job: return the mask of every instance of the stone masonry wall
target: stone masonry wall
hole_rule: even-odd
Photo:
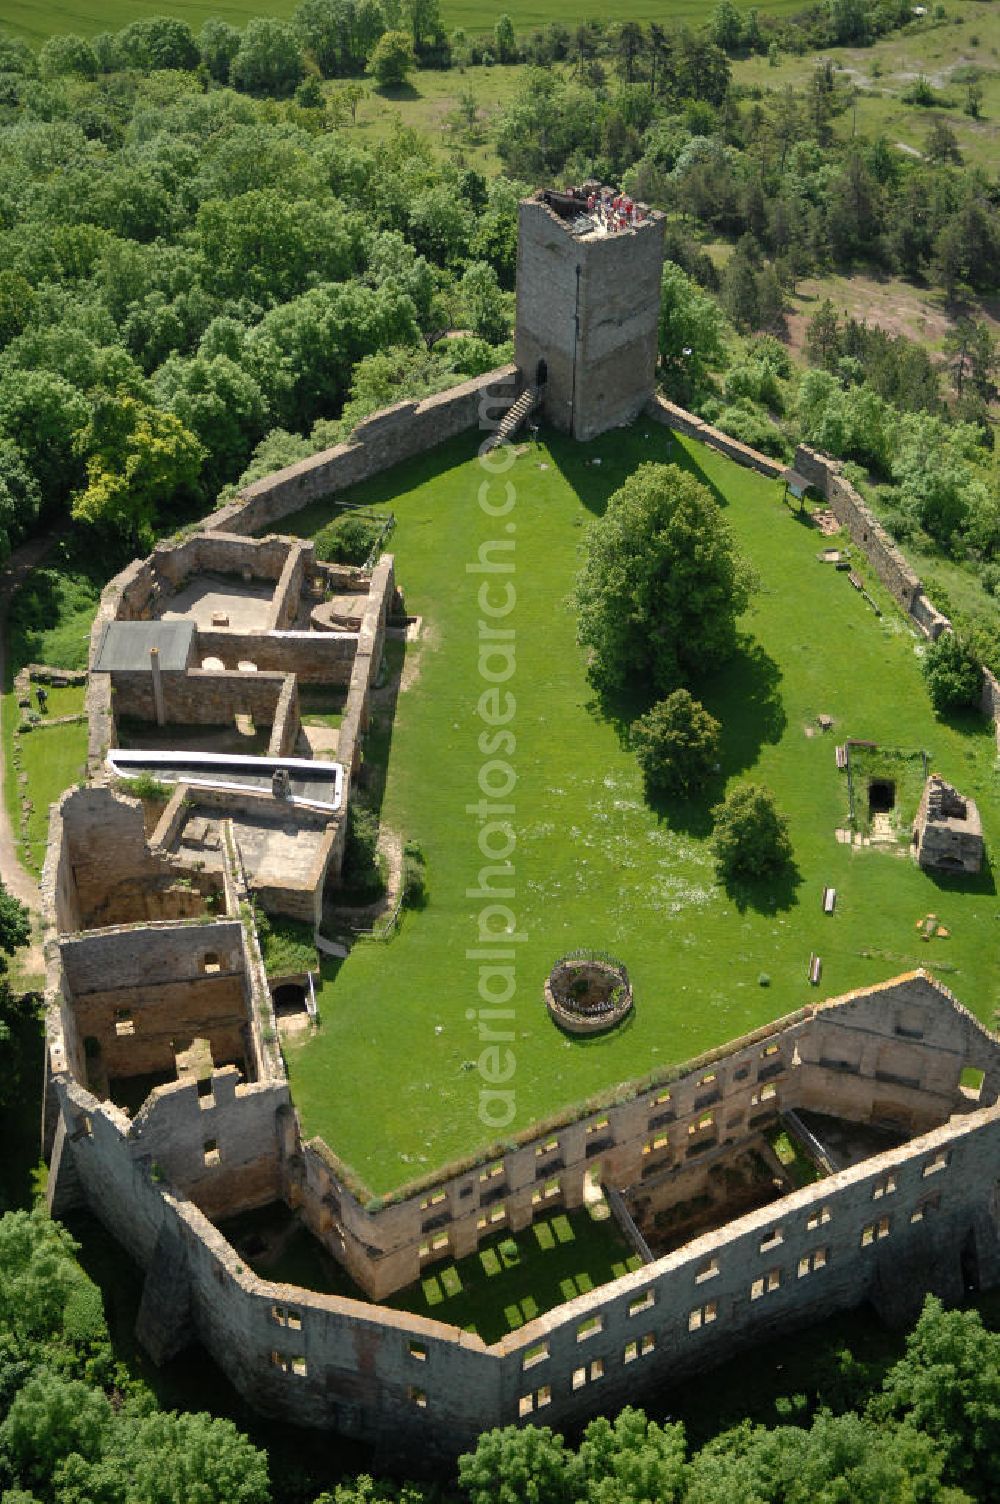
[[[536,1127],[514,1147],[496,1148],[366,1211],[364,1194],[320,1139],[303,1145],[302,1178],[289,1190],[307,1222],[373,1298],[382,1298],[418,1278],[430,1260],[473,1253],[483,1238],[503,1225],[516,1232],[529,1224],[557,1181],[556,1206],[582,1206],[588,1176],[599,1169],[602,1180],[618,1188],[643,1184],[649,1178],[726,1158],[733,1141],[774,1123],[782,1110],[840,1102],[844,1115],[914,1133],[935,1128],[956,1109],[961,1070],[970,1065],[985,1070],[981,1101],[994,1102],[1000,1094],[1000,1049],[981,1025],[923,973],[915,973],[879,987],[801,1011],[683,1069],[674,1080],[627,1093],[583,1114],[573,1112]]]
[[[754,470],[763,475],[776,478],[782,474],[782,464],[706,423],[695,415],[677,406],[658,394],[650,402],[646,410],[649,416],[674,431],[695,439],[738,463]]]
[[[517,391],[517,368],[511,364],[421,401],[406,401],[376,413],[356,427],[350,440],[277,472],[245,488],[238,498],[204,521],[204,526],[213,532],[254,533],[323,496],[331,496],[478,426],[482,413],[494,428]]]
[[[262,632],[241,632],[219,629],[198,631],[197,650],[201,662],[210,656],[221,661],[226,669],[235,673],[241,661],[253,662],[259,672],[283,674],[294,671],[302,683],[343,685],[349,682],[357,645],[357,634],[302,631]]]
[[[516,340],[516,361],[525,382],[534,383],[540,360],[547,365],[547,380],[543,393],[543,412],[556,427],[583,441],[637,415],[654,394],[664,230],[663,216],[653,215],[641,226],[619,235],[578,237],[549,205],[536,197],[522,201],[519,210]]]
[[[847,530],[853,541],[865,553],[879,577],[903,609],[932,641],[951,624],[928,600],[919,579],[889,535],[857,491],[844,477],[839,463],[801,444],[796,451],[795,467],[827,500],[836,518]]]
[[[256,1195],[267,1193],[267,1166],[278,1159],[284,1119],[276,1089],[236,1088],[228,1100],[222,1072],[213,1077],[215,1105],[207,1114],[193,1088],[161,1088],[132,1125],[63,1076],[56,1083],[62,1115],[53,1196],[72,1159],[73,1183],[156,1281],[166,1233],[181,1253],[164,1296],[178,1325],[189,1325],[251,1403],[274,1417],[376,1439],[390,1431],[400,1451],[458,1452],[485,1427],[538,1419],[562,1429],[713,1364],[742,1346],[871,1299],[888,1315],[899,1320],[926,1288],[955,1300],[963,1294],[959,1253],[973,1241],[984,1288],[999,1280],[995,1184],[1000,1142],[1000,1109],[991,1106],[751,1213],[626,1276],[554,1309],[488,1348],[474,1336],[423,1318],[257,1279],[172,1182],[188,1183],[203,1207],[213,1206],[212,1170],[200,1175],[209,1131],[224,1164],[231,1153],[257,1170]]]
[[[586,242],[581,283],[580,328],[573,429],[574,435],[583,442],[622,423],[631,422],[645,407],[655,391],[665,220],[657,213],[637,229]]]
[[[232,725],[237,715],[249,715],[256,726],[274,726],[279,701],[285,687],[286,673],[278,671],[241,672],[235,669],[226,671],[192,669],[183,673],[165,672],[161,676],[167,725]],[[157,720],[151,673],[146,672],[116,672],[113,677],[113,703],[116,719],[125,717],[151,723]]]

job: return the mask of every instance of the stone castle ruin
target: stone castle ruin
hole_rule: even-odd
[[[1000,1283],[1000,1042],[923,971],[800,1010],[697,1060],[652,1075],[376,1201],[331,1145],[303,1137],[277,1040],[275,1014],[250,903],[316,925],[339,878],[347,814],[390,616],[399,609],[391,555],[359,571],[317,562],[311,542],[262,533],[315,497],[333,494],[463,431],[493,432],[521,393],[534,387],[551,422],[582,439],[637,414],[679,422],[653,394],[663,223],[655,214],[608,225],[606,208],[589,192],[536,196],[521,205],[517,363],[422,402],[403,402],[365,421],[347,442],[256,483],[190,534],[133,564],[107,586],[94,629],[88,690],[90,780],[54,806],[42,885],[47,973],[47,1133],[52,1211],[89,1205],[146,1272],[137,1333],[156,1362],[199,1340],[246,1398],[268,1416],[375,1440],[391,1435],[394,1451],[456,1453],[487,1427],[536,1419],[563,1428],[721,1360],[743,1345],[871,1299],[890,1320],[907,1319],[927,1289],[950,1299]],[[599,1186],[641,1267],[537,1317],[497,1342],[377,1304],[447,1258],[463,1258],[503,1228],[518,1233],[540,1216],[583,1206]],[[279,1202],[303,1222],[367,1298],[328,1296],[258,1278],[221,1229],[231,1217]],[[302,721],[303,696],[333,691],[343,696],[343,721],[330,740]],[[817,1176],[797,1189],[767,1138],[782,1126]],[[955,821],[945,794],[925,797],[919,850],[933,852],[940,819]],[[167,803],[148,797],[149,779],[167,784]]]
[[[925,784],[913,829],[913,839],[918,862],[924,869],[956,873],[977,874],[982,869],[984,846],[981,821],[976,803],[965,797],[938,775],[932,773]]]

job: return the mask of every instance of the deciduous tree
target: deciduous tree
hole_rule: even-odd
[[[590,650],[590,673],[597,687],[615,691],[634,681],[665,696],[687,679],[713,668],[730,656],[736,646],[736,619],[748,603],[754,576],[738,552],[724,515],[706,488],[675,465],[644,464],[612,496],[603,517],[591,526],[586,543],[586,559],[576,586],[579,640]]]

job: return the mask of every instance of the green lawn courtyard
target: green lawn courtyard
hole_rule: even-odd
[[[884,608],[880,619],[841,574],[815,558],[825,540],[781,502],[781,487],[643,420],[585,446],[558,439],[520,454],[508,475],[516,491],[516,670],[515,767],[517,989],[514,1002],[516,1118],[507,1135],[592,1094],[713,1047],[803,1004],[927,965],[987,1022],[1000,1001],[995,963],[997,900],[990,870],[974,881],[934,880],[904,854],[838,844],[834,831],[847,822],[847,780],[835,767],[834,744],[850,736],[929,754],[930,766],[980,802],[989,850],[1000,840],[993,731],[985,720],[955,727],[934,719],[919,671],[919,642],[875,581],[868,585]],[[318,1034],[286,1049],[291,1085],[306,1136],[319,1134],[381,1194],[491,1142],[478,1114],[477,962],[465,956],[477,943],[478,825],[465,808],[479,799],[477,591],[482,576],[465,572],[485,540],[506,535],[476,504],[483,477],[469,437],[356,489],[350,499],[392,508],[399,521],[391,543],[408,610],[423,618],[420,641],[410,648],[393,724],[376,728],[389,762],[382,818],[427,854],[430,900],[387,945],[356,945],[345,961],[324,961]],[[593,700],[569,602],[585,527],[635,465],[650,458],[679,459],[715,491],[762,584],[743,622],[748,637],[739,658],[696,691],[723,724],[723,773],[701,806],[648,808],[633,756]],[[708,808],[732,779],[768,782],[790,821],[798,877],[747,899],[718,886],[707,844]],[[608,949],[627,963],[635,989],[635,1014],[617,1033],[585,1041],[566,1037],[553,1026],[542,1003],[542,983],[555,958],[579,945]],[[282,525],[309,534],[328,519],[332,507],[320,503]],[[916,923],[935,912],[950,938],[924,941]],[[823,957],[821,987],[807,985],[807,964],[812,951]],[[835,914],[822,913],[822,891],[829,883],[839,892]],[[832,733],[816,729],[819,714],[834,717]]]
[[[641,1259],[631,1249],[602,1199],[594,1208],[538,1215],[530,1227],[516,1234],[499,1233],[485,1239],[475,1253],[461,1259],[440,1260],[429,1266],[423,1278],[387,1299],[385,1305],[446,1322],[478,1334],[489,1345],[554,1307],[641,1267]],[[368,1299],[318,1239],[284,1207],[273,1205],[223,1221],[220,1228],[261,1277],[324,1293],[364,1300]],[[267,1252],[253,1251],[255,1234],[258,1244],[272,1244]]]

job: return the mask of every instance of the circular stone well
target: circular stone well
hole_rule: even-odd
[[[544,990],[545,1002],[551,1017],[565,1031],[577,1034],[593,1034],[613,1028],[621,1022],[633,1007],[633,994],[627,970],[623,963],[605,953],[579,949],[555,962],[546,981]]]

